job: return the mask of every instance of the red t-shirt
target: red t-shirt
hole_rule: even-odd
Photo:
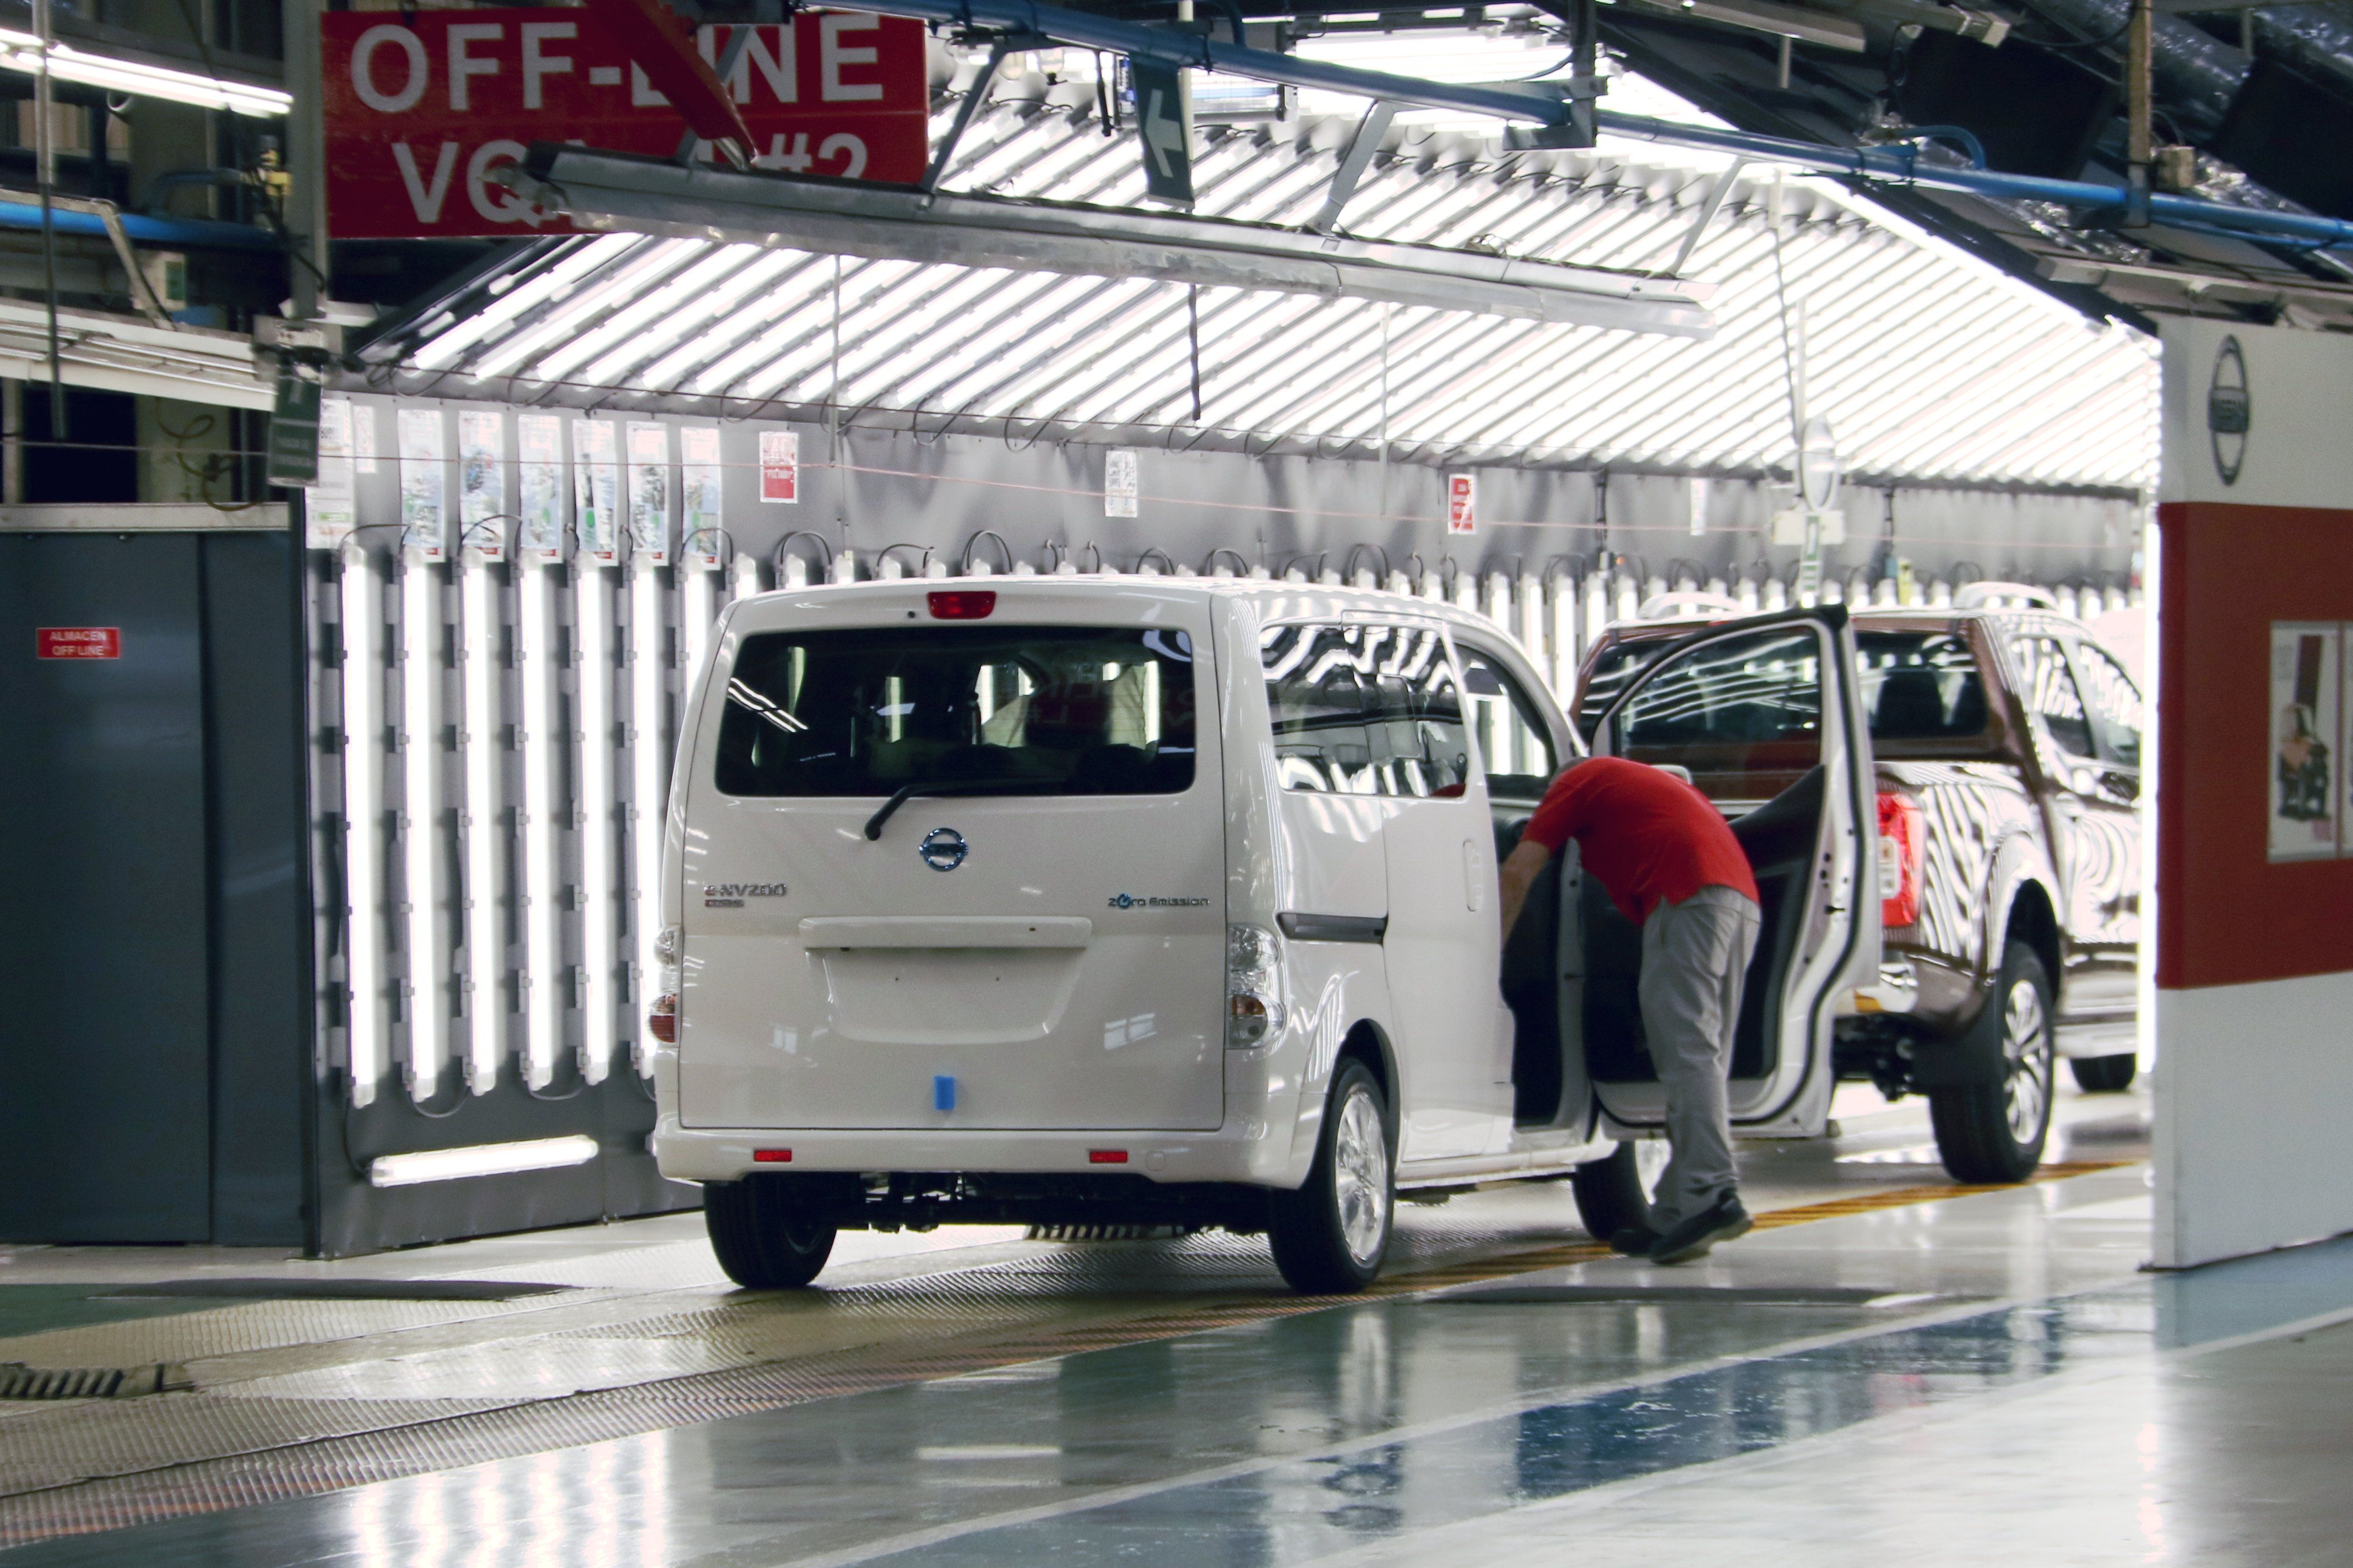
[[[1759,897],[1749,861],[1723,816],[1700,791],[1661,770],[1620,758],[1599,757],[1577,763],[1555,780],[1524,831],[1523,842],[1535,842],[1557,853],[1570,837],[1578,840],[1584,868],[1597,877],[1627,917],[1640,925],[1662,899],[1678,903],[1705,886],[1725,886],[1754,900]]]

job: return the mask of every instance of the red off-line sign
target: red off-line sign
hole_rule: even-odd
[[[121,658],[121,632],[119,627],[37,627],[36,657],[40,659],[81,660],[113,660]]]
[[[526,203],[491,176],[538,140],[668,157],[677,152],[687,125],[595,9],[500,8],[443,11],[325,13],[321,20],[330,234],[340,238],[503,237],[577,232],[567,220]],[[783,24],[757,24],[724,84],[754,136],[755,165],[810,175],[914,184],[927,163],[929,100],[925,28],[920,21],[851,11],[802,11]],[[725,58],[735,25],[705,25],[695,33],[697,50],[714,66]]]

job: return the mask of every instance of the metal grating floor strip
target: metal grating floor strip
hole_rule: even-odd
[[[1397,1273],[1363,1296],[1316,1299],[1271,1295],[1199,1297],[1172,1310],[1081,1322],[1046,1323],[915,1350],[867,1346],[481,1409],[451,1410],[452,1402],[320,1401],[374,1417],[367,1429],[268,1437],[268,1422],[255,1419],[249,1450],[195,1461],[165,1458],[170,1445],[156,1441],[145,1450],[155,1465],[0,1498],[0,1546],[201,1514],[949,1377],[981,1373],[1090,1351],[1142,1343],[1525,1273],[1609,1256],[1606,1245],[1585,1241],[1529,1247]],[[1099,1266],[1055,1258],[1050,1264],[1008,1263],[843,1292],[977,1303],[1042,1294],[1039,1287]],[[1895,1189],[1759,1214],[1758,1227],[1772,1228],[2000,1190],[1948,1184]],[[2126,1162],[2080,1162],[2043,1167],[2033,1179],[2046,1181],[2102,1170]],[[1230,1248],[1207,1246],[1203,1274],[1221,1274],[1222,1251],[1238,1263],[1251,1244],[1236,1239]],[[204,1395],[175,1395],[112,1407],[148,1415]],[[670,1332],[696,1333],[702,1319],[728,1310],[672,1317]],[[143,1444],[121,1434],[120,1460],[137,1459]],[[212,1407],[300,1403],[217,1398]],[[1166,1303],[1168,1275],[1162,1258],[1157,1302]],[[0,1436],[15,1437],[18,1422],[0,1423]]]

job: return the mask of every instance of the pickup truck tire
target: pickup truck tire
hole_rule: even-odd
[[[2080,1089],[2088,1093],[2116,1092],[2129,1088],[2137,1076],[2137,1061],[2135,1053],[2122,1053],[2100,1057],[2072,1058],[2069,1065],[2072,1074]]]
[[[1588,1233],[1605,1242],[1627,1228],[1649,1224],[1651,1200],[1670,1148],[1662,1139],[1620,1142],[1609,1158],[1577,1166],[1571,1174],[1571,1187],[1579,1216]]]
[[[1994,989],[1972,1033],[1971,1046],[2000,1061],[1999,1081],[1933,1089],[1928,1092],[1932,1123],[1944,1165],[1955,1180],[1974,1184],[2023,1182],[2039,1163],[2049,1134],[2054,1081],[2055,1052],[2050,986],[2042,961],[2026,942],[2009,942]]]
[[[1388,1108],[1378,1084],[1363,1062],[1344,1059],[1333,1079],[1313,1167],[1305,1184],[1296,1192],[1272,1194],[1269,1230],[1273,1260],[1287,1284],[1303,1295],[1332,1295],[1362,1291],[1377,1277],[1391,1237],[1394,1213],[1394,1163],[1389,1144]]]
[[[712,1248],[724,1271],[738,1286],[756,1289],[797,1289],[810,1284],[824,1267],[837,1236],[837,1227],[795,1214],[789,1193],[775,1177],[755,1176],[732,1183],[710,1183],[704,1186],[704,1218]]]

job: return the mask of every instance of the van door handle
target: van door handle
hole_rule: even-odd
[[[1483,903],[1483,886],[1478,857],[1480,846],[1472,840],[1465,839],[1461,845],[1466,910],[1475,913],[1482,910]]]

